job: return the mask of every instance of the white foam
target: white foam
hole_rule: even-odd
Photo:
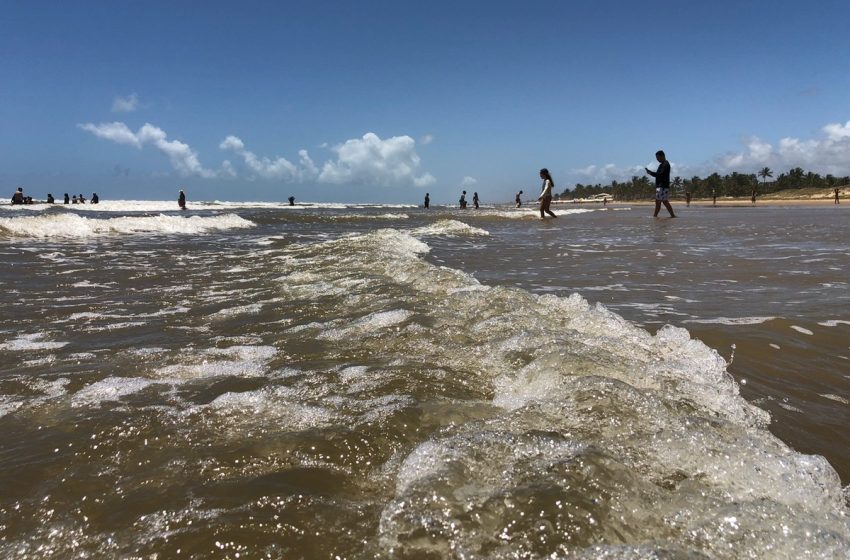
[[[828,327],[835,327],[839,325],[850,325],[850,321],[846,320],[826,320],[828,321],[819,322],[818,325]]]
[[[176,383],[180,383],[194,379],[229,376],[242,377],[255,377],[264,375],[267,370],[267,364],[277,353],[276,348],[269,346],[232,346],[227,348],[199,350],[186,349],[181,355],[184,361],[178,364],[158,368],[152,374],[157,378]]]
[[[846,405],[850,405],[850,401],[847,398],[832,394],[821,394],[820,396]]]
[[[779,318],[771,316],[754,316],[752,317],[742,317],[734,318],[720,317],[708,319],[691,319],[683,321],[685,323],[708,324],[739,325],[753,325],[765,323]]]
[[[373,313],[353,322],[350,326],[342,329],[333,329],[327,330],[319,334],[318,338],[324,339],[335,340],[354,337],[360,337],[372,334],[380,330],[395,326],[405,321],[414,314],[411,311],[399,309],[390,311]]]
[[[489,232],[483,229],[477,228],[456,220],[446,219],[442,219],[430,225],[414,229],[411,233],[414,235],[454,235],[458,236],[462,235],[471,236],[490,236]]]
[[[211,315],[212,318],[225,318],[239,315],[254,314],[258,314],[263,308],[263,304],[259,303],[252,304],[222,309]]]
[[[44,333],[34,333],[30,334],[24,334],[0,344],[0,350],[19,351],[52,350],[61,348],[70,343],[66,342],[42,341],[47,335]]]
[[[117,284],[116,282],[111,282],[107,284],[101,284],[93,283],[87,280],[85,280],[72,284],[72,287],[79,288],[108,288]]]
[[[71,405],[75,407],[88,406],[101,403],[105,401],[116,401],[125,396],[136,393],[153,384],[151,380],[140,378],[109,377],[91,384],[76,392],[71,399]]]
[[[796,331],[810,336],[814,335],[813,331],[810,330],[796,325],[791,325],[790,328]]]
[[[165,215],[137,217],[136,216],[101,219],[83,217],[72,213],[61,213],[47,216],[0,218],[0,234],[23,237],[75,239],[118,234],[137,234],[142,233],[165,234],[200,234],[224,230],[250,228],[256,224],[233,214],[206,217],[196,216],[185,217],[181,216]]]

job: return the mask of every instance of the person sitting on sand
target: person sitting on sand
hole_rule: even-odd
[[[516,193],[515,199],[516,207],[517,208],[521,207],[521,196],[523,193],[522,189]]]
[[[52,204],[56,201],[51,193],[48,193],[46,202],[49,204]]]
[[[15,205],[24,204],[25,200],[24,201],[23,188],[19,186],[17,190],[13,195],[11,199],[11,204]]]
[[[181,210],[185,210],[186,208],[186,198],[185,194],[183,190],[179,190],[178,201],[178,205]]]
[[[544,168],[539,171],[540,178],[543,180],[542,191],[538,199],[540,202],[540,212],[541,218],[545,218],[545,214],[548,214],[553,217],[557,217],[550,209],[551,202],[553,198],[552,192],[554,187],[554,183],[548,169]]]
[[[676,217],[669,202],[670,175],[671,167],[663,150],[656,151],[656,158],[660,165],[655,172],[651,171],[647,168],[645,168],[646,173],[654,177],[656,182],[655,205],[654,217],[658,216],[662,203],[668,211],[672,219]]]

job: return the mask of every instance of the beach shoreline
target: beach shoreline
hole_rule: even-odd
[[[804,206],[808,207],[831,206],[835,205],[833,199],[783,198],[758,198],[755,204],[744,198],[734,199],[718,199],[715,205],[711,199],[691,199],[691,206],[712,207],[745,207],[749,208],[761,206]],[[629,201],[609,201],[606,207],[649,206],[654,206],[655,200],[642,199]],[[570,201],[552,201],[560,207],[567,206],[574,206],[578,207],[589,206],[594,207],[603,205],[599,203],[574,203]],[[675,207],[686,204],[684,199],[672,199],[671,204]]]

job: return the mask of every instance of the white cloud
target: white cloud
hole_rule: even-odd
[[[96,136],[105,139],[121,144],[131,145],[140,149],[146,144],[151,144],[167,156],[175,170],[183,176],[195,175],[205,178],[213,178],[219,176],[219,172],[205,168],[201,164],[197,155],[188,144],[175,140],[168,140],[165,131],[148,123],[144,125],[134,134],[127,125],[121,122],[96,124],[90,123],[77,125],[82,129],[92,133]]]
[[[830,123],[821,128],[823,135],[817,138],[803,139],[788,137],[780,139],[776,146],[754,137],[745,141],[745,150],[720,156],[714,161],[717,172],[753,172],[763,167],[768,166],[780,171],[796,167],[801,167],[807,170],[824,174],[843,175],[850,174],[850,121],[843,123]]]
[[[705,163],[697,165],[687,165],[671,162],[671,175],[689,178],[695,175],[703,177],[715,172],[725,174],[734,172],[753,173],[766,166],[780,172],[797,167],[814,172],[839,176],[850,175],[850,120],[845,123],[831,123],[822,127],[820,137],[805,139],[789,137],[781,138],[775,146],[754,136],[743,140],[743,150],[720,155]],[[625,181],[636,175],[641,177],[644,173],[644,165],[622,166],[609,164],[601,166],[591,165],[583,168],[570,170],[571,183],[608,183],[612,180]],[[653,161],[646,165],[652,169],[658,164]]]
[[[426,134],[421,137],[420,142],[423,145],[427,145],[433,142],[435,137],[431,134]]]
[[[383,140],[373,133],[367,133],[361,138],[351,139],[330,149],[338,156],[318,166],[306,150],[299,150],[297,164],[283,157],[270,158],[258,156],[247,148],[239,137],[229,135],[219,145],[220,149],[232,152],[239,156],[251,173],[250,179],[274,179],[288,182],[307,181],[334,184],[360,184],[425,187],[437,182],[431,173],[419,173],[420,159],[416,152],[416,143],[410,136],[398,136]],[[100,138],[141,149],[146,145],[152,145],[168,157],[174,169],[183,176],[196,175],[205,178],[237,177],[237,171],[231,161],[225,159],[219,171],[206,168],[200,163],[197,153],[186,143],[176,140],[169,140],[165,131],[147,122],[134,133],[124,122],[78,124],[78,127]],[[464,181],[475,181],[471,176]]]
[[[477,183],[477,179],[474,178],[469,176],[465,176],[462,180],[459,186],[461,188],[467,188],[471,187]]]
[[[279,157],[273,160],[265,157],[259,158],[252,152],[246,149],[243,142],[240,138],[230,135],[221,142],[220,149],[233,152],[242,157],[247,167],[253,171],[257,176],[268,179],[281,179],[289,181],[294,181],[303,177],[305,173],[294,164],[285,158]],[[315,167],[306,152],[302,150],[299,155],[303,153],[302,162],[306,159],[315,171]]]
[[[435,183],[435,178],[428,173],[416,175],[416,171],[420,164],[420,159],[415,151],[415,141],[407,135],[383,140],[373,133],[368,133],[359,139],[352,139],[330,149],[337,154],[337,159],[326,161],[321,167],[317,166],[306,149],[298,150],[298,165],[281,156],[274,159],[259,156],[245,148],[244,142],[236,136],[229,136],[219,145],[222,150],[231,151],[242,157],[246,165],[256,177],[285,180],[290,182],[312,180],[322,183],[339,184],[412,185],[420,187]]]
[[[121,144],[126,144],[141,148],[141,143],[135,134],[122,122],[114,122],[112,123],[103,123],[96,125],[90,123],[77,125],[82,129],[92,133],[97,137],[105,139]]]
[[[138,96],[134,93],[126,97],[116,97],[113,101],[111,112],[134,112],[138,107]]]
[[[423,187],[435,183],[435,178],[429,174],[415,175],[420,164],[420,159],[415,150],[415,142],[410,136],[398,136],[383,140],[371,132],[358,139],[351,139],[331,149],[337,154],[337,161],[329,161],[324,164],[318,178],[320,182],[339,184],[350,183],[359,184],[398,185],[411,184],[418,187]]]

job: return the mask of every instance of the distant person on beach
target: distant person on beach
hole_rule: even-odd
[[[73,195],[72,200],[72,204],[78,204],[77,196],[75,195]]]
[[[540,178],[543,180],[542,191],[538,199],[540,202],[540,212],[541,218],[546,218],[545,214],[548,214],[553,217],[557,217],[550,209],[551,202],[553,198],[554,183],[548,169],[544,168],[539,171]]]
[[[834,204],[840,204],[839,195],[840,190],[839,188],[835,188],[834,191]]]
[[[427,209],[430,207],[430,194],[428,193],[426,193],[424,200],[424,208]]]
[[[479,207],[479,197],[477,192],[474,192],[473,197],[473,204],[475,209],[478,209]]]
[[[464,190],[459,200],[459,205],[461,209],[466,209],[467,207],[466,195],[466,191]]]
[[[656,158],[659,163],[658,169],[654,172],[645,167],[646,173],[654,177],[656,185],[654,218],[658,216],[662,203],[668,211],[672,219],[676,217],[669,202],[670,175],[671,167],[663,150],[656,151]]]
[[[712,189],[713,206],[716,206],[716,200],[717,196],[716,193],[716,189]]]
[[[48,193],[46,202],[49,204],[52,204],[56,201],[51,193]]]
[[[68,193],[64,193],[64,204],[69,204],[70,200],[69,195]]]
[[[755,188],[752,190],[751,197],[751,204],[753,204],[754,205],[756,203],[757,191]]]
[[[690,191],[686,191],[685,198],[686,196],[686,206],[689,207],[690,205],[691,199],[691,195]]]
[[[80,194],[79,193],[78,198],[79,203],[83,204],[87,201],[86,200],[82,194]]]
[[[523,193],[522,189],[516,194],[515,198],[516,208],[522,207],[521,206],[521,196]]]
[[[93,193],[91,199],[91,204],[96,204],[99,202],[99,198],[97,194],[98,193]]]
[[[178,201],[178,205],[181,210],[185,210],[186,208],[186,198],[185,194],[183,190],[179,190]]]
[[[290,196],[288,199],[289,203],[290,206],[294,206],[295,201],[295,197],[294,196]],[[181,192],[182,194],[182,191]]]
[[[24,204],[25,200],[24,201],[23,189],[22,187],[18,187],[17,191],[13,193],[11,200],[11,204],[15,205]]]

